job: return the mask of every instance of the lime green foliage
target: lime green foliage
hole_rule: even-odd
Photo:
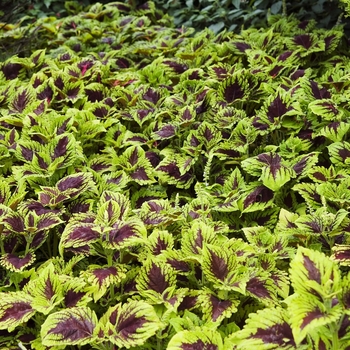
[[[22,57],[14,56],[0,63],[0,331],[0,348],[16,349],[20,346],[35,349],[187,349],[191,348],[230,349],[346,349],[349,343],[349,270],[350,261],[349,174],[348,166],[350,157],[348,97],[349,75],[348,43],[340,25],[329,30],[316,28],[315,21],[300,22],[294,17],[271,16],[268,29],[249,29],[237,34],[224,31],[218,35],[208,29],[195,33],[193,29],[174,28],[170,17],[161,13],[151,1],[135,11],[131,5],[116,2],[105,5],[96,3],[87,12],[71,6],[72,15],[61,19],[43,18],[25,28],[47,44]],[[17,28],[3,27],[0,32],[9,39],[18,35]]]
[[[349,16],[350,12],[350,4],[348,0],[340,0],[341,3],[345,10],[345,15],[348,16]]]

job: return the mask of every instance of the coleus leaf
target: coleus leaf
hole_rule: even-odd
[[[194,174],[192,168],[187,171],[182,175],[180,169],[182,165],[178,164],[180,158],[178,154],[177,157],[168,157],[162,160],[156,168],[157,174],[160,179],[166,183],[172,184],[179,188],[185,188],[185,189],[189,188],[194,180]]]
[[[298,177],[302,177],[306,175],[310,170],[314,168],[318,161],[318,153],[314,152],[312,152],[312,153],[300,155],[301,156],[294,157],[293,161],[289,162],[291,166],[290,167]],[[293,176],[293,171],[292,174]]]
[[[23,67],[24,68],[21,64],[17,63],[6,62],[1,65],[1,70],[7,80],[12,80],[16,78],[20,75],[22,69],[24,71]]]
[[[195,131],[194,135],[204,146],[207,151],[211,149],[219,143],[222,137],[221,138],[221,133],[212,125],[206,122],[202,122],[198,129]]]
[[[25,87],[27,88],[23,88],[16,92],[12,97],[10,101],[9,110],[10,113],[18,113],[18,114],[31,112],[37,107],[35,95],[35,90],[29,86]],[[34,104],[35,108],[32,108]]]
[[[21,325],[28,321],[37,311],[32,307],[32,297],[24,292],[8,292],[4,293],[0,293],[0,329],[6,329],[12,332],[16,327]]]
[[[44,63],[45,59],[45,57],[46,49],[40,49],[35,51],[31,54],[30,59],[37,67]]]
[[[124,195],[120,193],[114,193],[110,191],[104,191],[101,197],[99,208],[97,214],[97,218],[98,222],[102,223],[108,226],[113,226],[118,220],[122,220],[126,219],[129,215],[130,211],[130,203],[128,198]]]
[[[85,306],[80,307],[74,307],[55,312],[49,315],[44,322],[41,328],[41,332],[42,344],[46,346],[69,345],[84,345],[93,342],[97,337],[97,327],[98,321],[95,312]]]
[[[205,245],[203,250],[202,267],[203,272],[208,280],[214,283],[215,287],[222,290],[233,291],[233,290],[245,294],[245,290],[246,284],[249,278],[246,267],[238,263],[234,255],[230,254],[230,251],[225,247],[220,247],[212,245]]]
[[[142,205],[139,211],[139,217],[144,223],[147,227],[158,227],[160,226],[165,227],[179,219],[177,217],[179,212],[177,209],[172,207],[168,200],[158,199],[153,200],[145,201]]]
[[[82,150],[80,146],[76,141],[73,135],[65,133],[58,136],[50,143],[48,151],[51,159],[51,162],[48,167],[48,171],[56,171],[56,169],[64,169],[74,164],[77,160],[82,158]]]
[[[176,117],[176,121],[182,125],[188,125],[192,124],[195,120],[196,113],[194,107],[189,106],[185,106],[178,110],[178,114]]]
[[[99,239],[100,235],[99,229],[95,224],[91,223],[81,223],[79,219],[75,218],[70,220],[66,226],[62,234],[59,246],[59,251],[62,256],[65,249],[71,251],[78,253],[87,254],[91,251],[91,244],[95,242]]]
[[[222,338],[219,332],[206,327],[196,327],[192,330],[187,330],[181,331],[177,333],[171,338],[169,343],[167,347],[168,350],[189,350],[193,349],[212,350],[224,350]]]
[[[98,178],[101,188],[106,191],[119,191],[124,188],[129,184],[130,180],[123,170],[119,170],[121,171],[112,172],[107,174],[103,174]]]
[[[271,252],[269,253],[275,254],[280,257],[289,257],[285,254],[288,253],[287,244],[288,246],[288,241],[286,237],[282,236],[276,237],[275,234],[270,231],[271,230],[264,226],[254,226],[252,227],[246,227],[242,228],[242,229],[247,240],[250,244],[255,247],[256,251],[260,251],[262,253]]]
[[[75,277],[69,279],[65,281],[63,285],[64,305],[68,308],[79,306],[84,306],[88,304],[92,299],[88,290],[87,292],[86,283],[81,279],[83,278]]]
[[[114,284],[118,284],[125,278],[125,274],[126,270],[122,265],[104,266],[93,264],[89,266],[87,271],[82,271],[81,275],[87,282],[91,286],[87,289],[92,293],[95,302],[101,298],[106,292],[108,287]]]
[[[98,83],[91,83],[86,85],[85,84],[84,89],[85,93],[89,102],[98,102],[102,101],[107,93],[106,87],[102,84]]]
[[[17,254],[10,253],[6,253],[1,256],[0,263],[4,268],[9,270],[11,271],[15,271],[19,272],[25,269],[29,266],[33,264],[35,260],[35,254],[31,252],[29,252],[22,256]]]
[[[126,347],[141,346],[145,344],[148,338],[154,335],[161,325],[159,320],[153,307],[144,301],[133,300],[123,304],[121,303],[109,308],[107,312],[101,317],[99,327],[105,336],[110,342],[118,347]]]
[[[10,211],[3,220],[5,228],[7,228],[10,232],[17,233],[24,233],[25,230],[25,226],[24,219],[20,213],[14,211]]]
[[[279,145],[279,153],[283,158],[288,159],[292,159],[294,158],[296,154],[298,154],[302,153],[302,156],[303,154],[308,152],[311,147],[312,143],[311,141],[307,139],[303,139],[297,136],[289,136],[288,138]],[[307,153],[311,155],[316,154],[318,153],[314,152],[312,153]]]
[[[243,329],[230,335],[225,341],[226,348],[232,348],[236,346],[240,349],[249,349],[255,348],[268,349],[266,348],[274,349],[296,349],[297,347],[289,322],[289,316],[288,311],[280,307],[275,308],[266,308],[250,314]]]
[[[337,232],[340,235],[343,230],[342,224],[347,217],[348,213],[346,210],[342,209],[339,210],[335,213],[331,213],[327,211],[328,210],[323,207],[312,212],[312,214],[301,215],[295,222],[295,223],[302,232],[311,234],[315,235],[336,236]]]
[[[245,188],[245,182],[243,176],[240,171],[239,168],[235,168],[227,178],[226,178],[224,182],[223,189],[225,194],[239,193],[241,190]]]
[[[334,121],[334,119],[337,119],[341,117],[341,112],[342,111],[337,108],[335,103],[330,99],[321,99],[323,100],[319,100],[311,101],[309,104],[309,109],[316,115],[322,117],[322,120],[330,121]]]
[[[259,211],[270,207],[273,203],[274,194],[272,190],[262,185],[258,182],[251,182],[244,190],[241,194],[237,203],[239,209],[244,213],[248,212]]]
[[[108,147],[109,146],[118,148],[122,145],[126,130],[126,127],[119,122],[108,128],[104,138],[105,145]]]
[[[203,290],[199,293],[198,300],[198,305],[200,305],[203,313],[206,320],[216,322],[221,322],[223,319],[228,318],[237,311],[237,308],[240,302],[239,300],[234,298],[230,298],[223,300],[219,298],[210,291]]]
[[[166,90],[156,90],[152,88],[148,87],[142,95],[142,98],[147,101],[148,101],[154,105],[156,105],[162,102],[163,98],[161,94],[161,93],[165,93],[168,91]]]
[[[141,147],[137,146],[131,146],[126,149],[123,154],[119,157],[116,163],[117,166],[122,168],[129,176],[132,180],[142,185],[154,183],[153,168],[145,155],[145,151]]]
[[[169,322],[174,329],[176,333],[180,332],[184,330],[193,330],[194,327],[198,327],[203,323],[199,316],[193,312],[190,311],[190,308],[187,309],[184,309],[183,315],[179,317],[180,316],[176,317],[170,319]]]
[[[174,239],[172,235],[168,231],[164,230],[159,230],[155,229],[152,233],[152,234],[148,236],[148,245],[147,243],[148,248],[152,253],[152,255],[156,255],[161,254],[162,251],[170,250],[173,248],[174,244]]]
[[[346,348],[349,341],[349,333],[350,319],[348,315],[345,315],[340,324],[338,334],[338,338],[340,339],[340,343],[342,347]],[[326,337],[329,339],[331,339],[331,337]]]
[[[320,100],[325,99],[329,99],[332,97],[330,92],[324,87],[320,88],[316,82],[312,80],[309,80],[308,83],[308,89],[312,90],[311,91],[311,95],[315,98],[314,99]]]
[[[328,146],[327,146],[331,161],[334,165],[342,167],[350,162],[350,145],[348,142],[344,141],[342,142],[335,142]]]
[[[202,140],[198,137],[197,132],[196,130],[191,130],[188,135],[186,140],[184,142],[183,146],[183,150],[188,154],[192,156],[195,156],[199,154],[200,153],[203,146],[203,140]]]
[[[350,266],[350,245],[344,244],[340,244],[333,247],[332,248],[332,254],[331,258],[339,264],[343,266]]]
[[[307,334],[316,334],[322,331],[322,327],[337,321],[341,317],[342,311],[341,305],[334,301],[339,290],[341,279],[340,271],[337,265],[329,258],[320,252],[301,247],[299,247],[296,255],[291,263],[290,276],[294,292],[286,301],[288,305],[288,310],[290,314],[290,322],[294,337],[297,344],[301,343]]]
[[[311,33],[307,33],[303,34],[295,35],[290,41],[290,45],[288,45],[288,48],[292,50],[297,50],[301,55],[303,57],[310,55],[315,52],[323,52],[325,49],[325,42],[320,41],[317,36]]]
[[[234,126],[238,127],[239,123],[243,120],[247,121],[247,119],[245,119],[247,116],[246,112],[242,109],[233,107],[234,106],[227,106],[221,107],[221,105],[217,113],[214,117],[215,124],[221,129],[223,128],[226,129],[230,129],[234,127]],[[251,132],[254,133],[254,131]]]
[[[243,227],[246,226],[254,225],[261,226],[265,226],[269,228],[275,227],[277,220],[278,215],[280,211],[280,207],[272,207],[267,209],[262,212],[256,212],[246,213],[244,216],[244,223],[242,223]]]
[[[317,136],[320,135],[324,136],[334,142],[341,142],[346,134],[347,134],[350,128],[349,124],[343,122],[335,121],[334,121],[329,124],[325,126],[321,129],[317,135]]]
[[[322,183],[317,186],[317,192],[327,200],[337,204],[342,207],[345,204],[349,203],[350,199],[349,197],[350,195],[349,185],[350,183],[349,178],[345,178],[344,180],[338,183],[334,183],[326,182]]]
[[[293,186],[291,190],[298,192],[303,198],[307,204],[310,208],[316,209],[322,206],[322,202],[321,197],[317,190],[317,185],[314,183],[309,183],[303,182],[305,183],[300,183]]]
[[[147,295],[148,292],[155,295],[163,293],[166,289],[175,285],[176,283],[176,272],[170,265],[165,262],[148,259],[144,264],[140,271],[139,275],[136,279],[136,286],[139,291],[143,294]]]
[[[119,220],[120,216],[120,208],[117,202],[113,201],[108,201],[100,206],[99,210],[97,214],[97,220],[99,220],[99,222],[103,223],[108,226],[112,226],[114,224]]]
[[[162,253],[163,257],[164,255],[165,260],[171,267],[175,269],[177,273],[184,274],[188,273],[191,269],[190,267],[190,263],[186,262],[185,260],[186,260],[183,254],[178,250],[168,250]]]
[[[105,227],[101,237],[103,246],[108,249],[121,249],[127,247],[135,246],[142,243],[146,235],[146,228],[141,220],[135,217],[131,217],[126,221],[121,221],[119,220],[112,225],[112,227]]]
[[[184,255],[188,259],[195,259],[201,263],[203,250],[206,244],[214,244],[218,242],[217,234],[214,229],[213,225],[209,221],[207,222],[201,219],[197,219],[192,221],[190,227],[184,227],[182,236],[181,245],[181,249]]]
[[[175,125],[171,124],[163,124],[159,126],[157,126],[157,127],[151,135],[154,140],[158,140],[169,139],[173,138],[176,134],[177,130],[177,128]]]
[[[277,293],[276,287],[274,282],[268,273],[264,273],[260,272],[258,276],[254,276],[249,279],[246,284],[246,294],[250,295],[268,306],[275,304],[277,301],[276,291]]]
[[[270,91],[270,95],[264,103],[260,111],[257,116],[253,121],[253,126],[258,130],[264,131],[270,129],[270,128],[274,129],[280,126],[285,118],[290,115],[297,115],[301,113],[299,106],[293,100],[290,94],[286,93],[281,87],[272,93]],[[296,124],[294,120],[293,126],[294,128]]]
[[[348,316],[349,316],[350,312],[349,313],[350,297],[350,287],[349,283],[350,277],[349,273],[345,275],[344,275],[341,282],[342,288],[340,294],[339,300],[340,302],[343,306],[344,313]],[[346,325],[341,325],[341,327],[347,327],[348,326],[349,318],[346,322]],[[344,333],[343,336],[344,338]],[[344,332],[344,328],[343,329]]]
[[[249,94],[248,91],[248,83],[246,77],[245,71],[244,70],[238,71],[233,75],[228,78],[224,79],[219,86],[218,93],[218,101],[221,101],[227,104],[234,103],[235,101],[246,100]]]
[[[160,185],[154,185],[146,187],[145,187],[134,193],[131,197],[131,206],[137,209],[141,207],[143,203],[148,201],[150,200],[163,199],[168,198],[168,196],[164,187]]]
[[[194,167],[196,160],[196,159],[190,156],[186,157],[182,157],[179,159],[177,164],[179,168],[180,174],[181,176],[184,175]]]
[[[37,99],[46,101],[48,105],[50,104],[55,96],[56,92],[55,90],[56,90],[51,80],[48,80],[46,81],[38,87],[37,92]]]
[[[287,166],[279,154],[267,153],[263,153],[255,157],[246,159],[241,163],[243,168],[250,173],[250,172],[254,174],[258,171],[262,171],[259,180],[262,180],[263,184],[268,188],[273,191],[277,191],[285,184],[290,180],[293,173]]]
[[[218,202],[216,206],[215,205],[215,210],[222,212],[225,211],[230,212],[239,210],[238,201],[241,197],[241,193],[246,189],[245,181],[239,169],[235,168],[228,177],[224,181],[224,185],[219,187],[214,185],[213,189],[210,193],[212,198],[218,197]]]
[[[46,315],[50,313],[63,299],[62,289],[62,285],[52,263],[40,271],[39,275],[36,279],[32,280],[27,284],[25,289],[33,298],[32,306],[38,311]]]

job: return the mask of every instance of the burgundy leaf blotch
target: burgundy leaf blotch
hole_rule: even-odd
[[[148,284],[148,288],[157,292],[161,294],[169,287],[169,283],[166,281],[165,276],[164,276],[160,267],[153,263],[152,262],[152,266],[148,273],[148,280],[149,278]]]

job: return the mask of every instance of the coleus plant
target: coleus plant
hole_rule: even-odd
[[[137,8],[125,3],[96,4],[81,13],[69,1],[66,6],[72,15],[62,19],[44,18],[28,26],[46,44],[27,57],[12,57],[0,64],[0,250],[0,346],[5,349],[248,349],[349,349],[349,271],[350,259],[349,178],[348,47],[341,25],[330,30],[318,29],[314,21],[300,22],[293,17],[271,16],[268,29],[246,29],[238,35],[224,31],[216,35],[209,30],[195,33],[191,28],[174,28],[171,18],[157,10],[151,1]],[[0,32],[8,37],[20,35],[19,31],[6,26]]]

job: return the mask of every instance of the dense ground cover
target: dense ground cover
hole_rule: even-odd
[[[349,178],[350,144],[347,140],[349,132],[349,44],[340,25],[330,30],[316,28],[314,20],[300,22],[293,17],[270,16],[268,29],[247,29],[238,34],[224,31],[216,35],[208,29],[197,33],[187,28],[175,28],[170,17],[156,10],[154,3],[149,2],[135,10],[125,3],[96,4],[86,12],[78,12],[62,19],[44,18],[26,28],[11,26],[2,27],[1,35],[10,41],[32,31],[43,46],[26,57],[12,56],[0,64],[0,250],[0,346],[5,349],[253,349],[349,349],[350,260]]]

